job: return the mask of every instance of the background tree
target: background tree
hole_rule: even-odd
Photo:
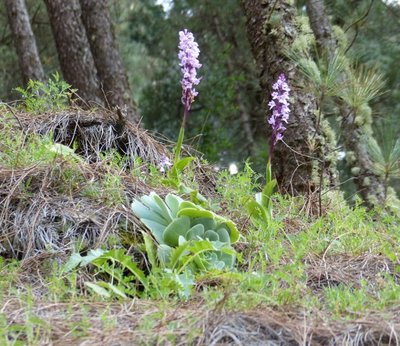
[[[327,177],[330,183],[334,182],[336,169],[332,157],[333,147],[325,135],[323,128],[326,124],[320,119],[321,114],[318,115],[315,95],[308,91],[305,86],[306,82],[304,77],[296,68],[296,63],[287,56],[286,52],[294,42],[298,34],[295,20],[296,10],[288,1],[272,1],[250,0],[242,2],[247,18],[247,24],[248,34],[254,56],[260,70],[260,82],[266,99],[271,93],[271,86],[280,73],[285,73],[292,90],[290,107],[292,109],[287,130],[285,134],[286,145],[281,144],[276,147],[272,160],[275,174],[282,190],[296,194],[306,193],[313,189],[312,182],[319,183],[316,173],[319,169],[319,178]]]
[[[44,81],[44,73],[36,44],[35,36],[33,34],[26,5],[24,0],[4,0],[8,15],[8,19],[12,34],[14,43],[18,57],[19,65],[25,86],[30,79]]]
[[[369,109],[367,97],[369,93],[368,88],[373,89],[374,76],[368,74],[365,70],[354,71],[347,66],[338,76],[346,95],[344,98],[337,95],[333,99],[341,114],[341,130],[343,134],[342,139],[345,149],[348,154],[348,160],[354,175],[354,182],[358,192],[362,198],[365,204],[371,207],[377,203],[383,205],[386,198],[383,177],[375,173],[373,167],[373,163],[369,154],[368,143],[365,139],[366,136],[371,137],[372,133],[371,122],[363,118],[368,117]],[[325,60],[325,65],[332,65],[340,50],[322,0],[306,0],[307,12],[310,20],[310,24],[316,39],[317,52],[320,58],[320,61]],[[351,94],[357,93],[362,96],[365,92],[365,96],[359,100],[360,96]],[[349,60],[345,59],[346,64],[350,64]],[[351,76],[355,73],[359,76]],[[366,76],[361,76],[362,72]]]
[[[68,1],[58,0],[45,0],[56,45],[60,64],[65,80],[75,88],[77,88],[79,96],[86,102],[95,102],[99,104],[103,104],[99,81],[97,76],[97,72],[84,26],[81,19],[81,10],[79,0],[72,0]]]
[[[82,11],[82,18],[85,26],[94,60],[103,92],[106,99],[106,104],[112,107],[119,106],[123,109],[126,109],[127,116],[133,121],[138,122],[139,121],[137,113],[133,105],[128,79],[121,56],[118,50],[114,37],[113,29],[107,0],[80,0]]]

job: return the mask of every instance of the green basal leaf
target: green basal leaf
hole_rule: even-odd
[[[205,230],[211,230],[216,229],[216,225],[217,227],[215,220],[212,218],[196,218],[192,220],[192,226],[200,224],[203,225]]]
[[[169,263],[172,250],[173,250],[171,247],[165,244],[161,244],[158,246],[157,253],[158,257],[160,261],[163,265],[164,267],[168,265],[166,264]]]
[[[167,205],[171,211],[173,218],[176,218],[178,213],[180,204],[184,201],[179,197],[175,195],[171,194],[168,194],[165,199]]]
[[[168,245],[173,247],[178,246],[178,242],[179,236],[185,236],[185,235],[190,228],[190,218],[188,217],[180,217],[175,219],[168,225],[163,234],[163,242]]]
[[[220,241],[226,243],[230,244],[230,239],[228,231],[223,227],[220,228],[216,230],[216,232],[218,235]]]
[[[63,268],[62,273],[66,273],[71,271],[79,266],[83,258],[79,253],[73,253],[65,264]]]
[[[204,237],[204,238],[209,240],[212,241],[219,241],[219,237],[217,233],[216,232],[212,230],[209,230],[205,232]]]
[[[192,202],[188,201],[183,201],[180,205],[180,209],[190,208],[197,209],[203,209],[203,208],[197,205]]]
[[[226,267],[231,268],[234,266],[235,262],[235,255],[233,254],[226,253],[221,251],[219,256],[220,260],[224,263]]]
[[[140,219],[147,228],[149,228],[155,238],[159,243],[163,243],[163,234],[166,228],[167,227],[163,225],[158,223],[151,220],[145,219]]]
[[[169,268],[174,269],[179,269],[179,266],[178,266],[181,259],[184,255],[188,254],[187,248],[188,248],[190,244],[189,242],[185,242],[185,243],[172,250],[171,254],[170,255],[170,259],[168,265]]]
[[[111,294],[107,290],[100,286],[96,284],[89,282],[84,282],[85,286],[86,286],[92,290],[97,294],[101,296],[106,298],[110,298],[111,296]]]
[[[131,206],[132,209],[135,214],[141,219],[145,219],[153,221],[165,226],[166,227],[167,226],[169,222],[165,218],[154,212],[146,206],[139,201],[138,200],[134,200]]]
[[[191,228],[188,231],[185,236],[187,240],[198,240],[199,238],[203,239],[204,237],[205,229],[203,225],[202,224],[198,224],[196,225],[195,225]]]
[[[154,193],[153,191],[150,195],[146,195],[141,197],[141,200],[143,204],[149,208],[152,212],[157,214],[164,219],[167,220],[169,219],[169,216],[167,212],[166,214],[163,210],[156,202],[153,198]]]
[[[163,212],[163,215],[169,224],[173,219],[172,214],[170,210],[163,200],[156,194],[154,192],[151,196],[156,203]]]
[[[214,215],[211,211],[203,210],[196,208],[186,208],[182,209],[176,214],[180,217],[181,216],[187,216],[193,218],[212,218],[215,216]]]
[[[109,290],[108,291],[108,292],[112,291],[114,294],[122,298],[127,298],[127,297],[123,290],[124,290],[124,288],[120,288],[115,285],[111,283],[105,282],[100,282],[102,281],[98,282],[97,281],[97,285],[102,287]]]
[[[102,249],[99,248],[99,249],[90,250],[86,256],[82,257],[82,260],[80,266],[82,267],[87,265],[102,256],[103,256],[106,251]]]
[[[270,199],[273,193],[274,189],[277,184],[277,183],[276,179],[273,179],[273,180],[267,183],[264,187],[262,191],[261,198],[262,205],[267,208],[270,204]]]
[[[103,265],[105,260],[109,260],[113,262],[118,262],[125,270],[129,270],[141,283],[145,288],[148,288],[147,281],[146,277],[143,271],[138,268],[136,264],[132,261],[132,257],[125,254],[125,249],[113,249],[103,254],[101,257],[100,257],[92,261],[92,263],[100,267]]]
[[[194,159],[194,157],[186,157],[181,159],[174,164],[174,168],[178,171],[180,172],[184,170]]]
[[[152,267],[154,268],[157,266],[156,253],[156,247],[155,247],[153,239],[146,233],[143,233],[143,236],[145,248],[147,256],[148,259]]]
[[[236,226],[232,221],[227,219],[220,216],[215,216],[216,220],[222,224],[224,224],[229,230],[229,234],[231,242],[231,243],[235,243],[239,238],[240,234]]]

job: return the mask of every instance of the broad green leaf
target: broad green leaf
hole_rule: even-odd
[[[179,160],[179,161],[174,164],[174,168],[179,171],[183,171],[189,164],[191,162],[194,160],[194,157],[186,157]]]
[[[113,249],[103,254],[101,257],[100,257],[92,262],[94,264],[98,265],[98,266],[102,264],[104,260],[109,260],[118,262],[124,270],[129,270],[141,283],[147,289],[147,280],[145,275],[143,271],[138,268],[136,264],[132,260],[132,256],[125,254],[125,249]]]
[[[179,236],[185,236],[185,235],[190,228],[190,219],[187,217],[180,217],[175,219],[168,225],[163,234],[163,242],[168,245],[174,247],[178,245],[178,242]]]
[[[163,214],[168,222],[168,223],[172,221],[173,219],[172,214],[171,216],[171,211],[165,203],[158,195],[154,193],[152,196],[153,199],[157,204],[163,212]]]
[[[270,204],[270,199],[273,193],[273,191],[277,183],[278,182],[274,179],[266,184],[263,189],[262,191],[261,198],[262,205],[267,208]]]
[[[229,230],[229,235],[231,242],[232,243],[236,242],[239,238],[240,234],[236,226],[232,221],[222,217],[218,216],[216,216],[216,220],[221,223],[225,225]]]
[[[193,218],[213,218],[214,216],[214,214],[210,211],[202,209],[194,208],[185,208],[183,209],[181,208],[177,215],[180,216],[187,216]]]
[[[141,219],[146,219],[151,220],[160,224],[167,226],[169,222],[163,217],[162,217],[157,213],[154,212],[146,206],[139,201],[138,200],[134,200],[131,206],[133,212]]]
[[[222,227],[216,230],[217,235],[218,233],[219,239],[220,241],[226,243],[230,244],[230,239],[228,231],[223,227]]]
[[[95,260],[103,255],[106,251],[104,250],[99,248],[99,249],[90,250],[87,255],[83,257],[81,262],[80,266],[85,266],[90,263],[91,263]]]
[[[163,234],[166,228],[167,227],[163,225],[158,223],[151,220],[145,219],[141,219],[141,220],[146,227],[149,228],[155,238],[159,243],[163,243]]]
[[[157,266],[156,253],[156,248],[153,240],[147,233],[143,233],[143,236],[147,257],[150,263],[153,268]]]
[[[179,210],[180,203],[184,201],[179,197],[175,195],[171,194],[168,194],[165,199],[166,202],[171,211],[173,218],[175,218],[176,217]]]
[[[226,267],[231,268],[234,266],[235,262],[235,256],[231,254],[223,252],[220,252],[220,257],[219,255],[220,260],[224,262],[226,266]]]
[[[108,283],[104,282],[104,286],[110,290],[115,294],[123,298],[127,298],[126,294],[120,289],[116,286],[110,283]]]
[[[158,247],[157,251],[158,257],[163,266],[167,266],[167,263],[169,263],[172,250],[173,249],[169,246],[165,244],[160,244]]]
[[[69,272],[78,267],[82,260],[82,256],[78,253],[73,253],[65,264],[62,271],[64,273]]]
[[[111,296],[111,295],[107,290],[100,286],[96,284],[89,282],[84,282],[85,286],[86,286],[91,289],[97,294],[101,296],[106,298],[110,298]]]
[[[190,208],[199,209],[203,209],[203,208],[197,205],[192,202],[188,201],[183,201],[180,205],[180,209]]]
[[[207,230],[204,234],[204,238],[209,240],[212,241],[219,241],[219,237],[217,233],[213,230]]]
[[[186,234],[185,236],[187,240],[197,240],[204,237],[205,228],[204,227],[202,224],[199,224],[195,225],[191,228],[189,230]]]
[[[196,218],[192,220],[192,226],[199,224],[201,224],[203,225],[205,230],[212,230],[216,228],[216,223],[214,219],[212,218]]]
[[[187,250],[187,249],[191,243],[187,242],[183,244],[172,250],[169,261],[168,266],[169,268],[173,269],[177,268],[177,267],[182,256],[188,253]]]
[[[163,210],[156,202],[153,198],[153,197],[155,193],[153,192],[149,194],[151,195],[145,195],[141,197],[141,200],[143,204],[152,210],[152,212],[156,213],[161,217],[164,219],[168,220],[168,214],[165,214],[165,212]]]

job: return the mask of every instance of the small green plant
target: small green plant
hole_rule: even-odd
[[[167,195],[164,202],[156,193],[152,192],[151,194],[133,202],[132,207],[133,211],[148,228],[157,242],[157,256],[163,267],[181,272],[188,266],[194,273],[214,269],[233,268],[235,261],[235,251],[230,245],[239,239],[239,233],[233,222],[191,202],[184,201],[179,197],[171,194]],[[153,253],[148,240],[147,253]]]
[[[274,189],[277,184],[276,179],[272,179],[272,174],[271,163],[272,162],[268,161],[266,171],[266,183],[262,191],[255,194],[255,200],[250,200],[247,204],[247,209],[250,215],[252,221],[255,226],[263,228],[264,227],[268,227],[271,222],[272,218],[272,203],[271,199]]]
[[[148,281],[143,271],[139,269],[132,259],[132,256],[126,254],[124,249],[115,249],[109,250],[97,249],[89,251],[86,256],[82,256],[78,253],[73,254],[65,265],[64,272],[69,272],[78,267],[84,267],[90,264],[94,265],[97,270],[96,276],[104,279],[94,282],[86,281],[84,285],[97,294],[106,298],[114,296],[121,298],[138,295],[137,287],[140,285],[146,290],[148,289]]]
[[[26,89],[18,87],[15,90],[21,94],[24,101],[24,107],[28,112],[40,113],[50,109],[63,109],[69,104],[72,94],[76,92],[76,89],[72,89],[70,85],[60,78],[59,73],[54,73],[47,83],[44,83],[40,81],[29,80]]]
[[[387,136],[382,135],[381,145],[371,136],[365,136],[363,139],[367,145],[369,153],[373,161],[373,167],[374,173],[378,175],[383,177],[384,181],[384,188],[385,200],[387,200],[388,195],[388,191],[390,180],[394,178],[400,178],[400,138],[396,138],[392,135]],[[383,134],[383,128],[382,131]]]

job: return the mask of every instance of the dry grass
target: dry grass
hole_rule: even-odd
[[[5,301],[0,312],[6,315],[8,327],[26,323],[27,314],[34,316],[43,322],[38,330],[39,337],[36,343],[42,345],[219,345],[346,345],[352,346],[367,345],[400,345],[400,315],[392,310],[388,319],[389,312],[372,314],[352,320],[327,321],[319,312],[288,309],[281,311],[262,306],[255,310],[243,312],[208,310],[200,299],[187,304],[182,303],[166,308],[162,302],[135,300],[124,303],[49,303],[38,301],[27,309],[26,304],[16,299],[10,299]]]
[[[90,162],[99,162],[101,153],[114,149],[127,159],[130,164],[135,157],[139,157],[145,162],[157,165],[162,157],[170,155],[163,145],[147,133],[144,129],[137,125],[126,120],[123,116],[104,109],[85,111],[79,108],[73,108],[68,110],[56,112],[50,112],[38,115],[33,115],[29,113],[19,113],[14,115],[18,118],[18,126],[26,133],[53,134],[55,142],[68,146],[76,145],[78,154],[84,157]]]
[[[28,167],[8,169],[0,166],[0,254],[7,257],[26,258],[45,251],[62,252],[70,250],[79,243],[85,248],[97,247],[105,242],[109,235],[117,235],[122,230],[135,238],[138,227],[138,221],[131,211],[129,206],[134,197],[149,193],[152,189],[164,196],[166,189],[161,186],[151,188],[126,170],[116,170],[99,157],[112,149],[120,153],[126,159],[126,163],[129,167],[137,156],[145,163],[157,164],[162,155],[169,155],[165,147],[136,125],[126,122],[121,126],[117,115],[106,111],[88,112],[78,109],[72,109],[67,111],[37,115],[23,113],[13,114],[19,121],[14,123],[17,131],[20,126],[25,133],[47,134],[52,133],[56,142],[70,146],[74,143],[76,150],[85,160],[74,165],[61,156],[56,157],[53,162],[45,164],[39,162]],[[108,175],[116,175],[121,181],[121,202],[107,205],[104,199],[86,198],[81,191],[90,184],[100,183]],[[69,181],[63,174],[67,169],[77,176]]]
[[[357,256],[353,256],[342,254],[318,257],[314,255],[308,256],[305,261],[308,280],[307,285],[316,292],[326,287],[334,287],[340,284],[357,288],[361,287],[361,282],[367,283],[370,288],[374,290],[379,290],[379,286],[384,282],[384,276],[387,275],[393,278],[396,283],[400,284],[400,276],[399,272],[395,270],[395,266],[400,263],[394,263],[385,257],[368,253]]]
[[[321,308],[311,307],[307,310],[298,306],[266,306],[261,302],[257,308],[244,311],[226,309],[224,299],[210,307],[210,301],[205,301],[200,291],[187,303],[133,299],[122,302],[97,302],[93,296],[84,296],[83,281],[90,280],[83,271],[77,279],[76,296],[66,301],[49,298],[46,277],[52,270],[44,265],[48,260],[62,262],[68,258],[68,253],[80,243],[83,249],[95,248],[104,244],[111,236],[135,239],[141,226],[129,207],[133,198],[155,191],[162,196],[170,191],[161,184],[150,186],[129,171],[136,157],[143,159],[143,174],[148,173],[146,163],[157,164],[163,155],[170,156],[165,147],[139,127],[129,123],[116,114],[105,111],[83,111],[78,108],[34,116],[23,113],[16,113],[15,129],[26,133],[53,134],[56,142],[70,146],[74,143],[77,152],[84,160],[72,163],[61,156],[56,157],[51,164],[37,164],[18,169],[0,168],[0,256],[23,259],[17,278],[12,278],[18,293],[5,292],[1,295],[0,324],[11,335],[14,330],[21,330],[13,335],[24,344],[28,341],[27,331],[30,326],[36,334],[35,343],[39,345],[282,345],[400,345],[400,309],[396,306],[385,311],[374,311],[367,309],[361,314],[354,313],[351,317],[334,317],[323,304],[323,290],[341,285],[357,289],[367,282],[369,292],[377,295],[386,275],[399,285],[400,281],[396,263],[376,253],[332,255],[329,246],[323,254],[306,256],[304,261],[307,280],[304,284],[304,292],[320,298]],[[119,192],[121,199],[107,204],[107,196],[96,198],[85,195],[82,191],[90,184],[101,183],[107,175],[118,176],[121,183]],[[211,198],[215,197],[215,176],[211,168],[196,163],[194,177],[202,195]],[[294,236],[306,230],[309,225],[302,215],[315,215],[310,208],[314,203],[307,204],[301,217],[284,219],[286,233]],[[102,154],[112,150],[126,158],[126,165],[118,170],[101,158]],[[70,168],[80,176],[65,186],[64,172]],[[249,219],[238,215],[237,223],[242,233],[246,235]],[[289,264],[293,257],[289,249],[281,259]],[[199,283],[199,291],[218,282]],[[223,214],[229,214],[229,208],[222,203],[221,207]],[[246,243],[238,243],[238,249],[246,250]],[[272,275],[274,269],[271,265],[267,270]]]

